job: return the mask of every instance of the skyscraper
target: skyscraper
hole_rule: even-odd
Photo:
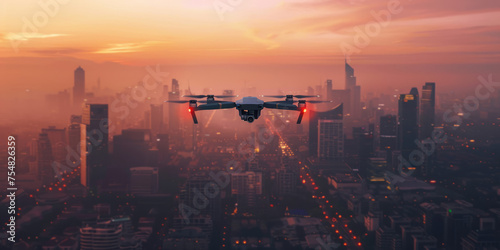
[[[333,87],[332,81],[331,79],[327,79],[326,84],[326,97],[327,99],[325,100],[333,100],[333,89],[332,85]]]
[[[173,132],[172,135],[176,135],[174,134],[179,131],[180,127],[179,118],[179,105],[169,105],[169,126],[170,132]],[[172,88],[170,93],[169,91],[169,100],[179,100],[180,96],[179,87],[178,81],[176,79],[172,79]]]
[[[415,142],[418,138],[418,90],[413,87],[409,94],[401,94],[399,99],[398,118],[398,149],[401,150],[402,157],[407,160],[409,160],[409,156],[412,151],[417,148],[417,144]]]
[[[85,94],[85,71],[79,66],[74,72],[74,77],[73,98],[73,105],[76,110],[78,110],[81,108],[81,104],[84,102]]]
[[[103,178],[106,172],[106,166],[108,154],[108,104],[86,104],[83,109],[82,120],[83,127],[85,128],[82,132],[82,145],[81,158],[86,158],[85,160],[81,159],[81,184],[85,186],[95,187],[99,181]]]
[[[350,96],[349,100],[350,102],[347,108],[346,113],[348,113],[355,118],[358,118],[360,114],[361,109],[360,90],[360,86],[357,85],[356,78],[354,75],[354,70],[346,61],[345,64],[345,90],[349,90],[350,92]]]
[[[356,78],[354,75],[354,70],[345,60],[345,89],[349,89],[354,86],[356,85]]]
[[[397,117],[393,115],[388,115],[380,117],[380,149],[383,150],[395,150],[397,145]]]
[[[66,148],[66,129],[58,129],[54,127],[56,126],[49,126],[49,128],[43,128],[42,130],[42,134],[47,134],[50,141],[51,149],[53,160],[55,162],[51,162],[51,164],[53,163],[60,164],[64,165],[65,164],[67,152],[65,146]]]
[[[53,157],[51,144],[47,133],[40,133],[38,143],[37,161],[38,169],[38,177],[41,181],[43,185],[49,184],[53,179],[54,174],[52,168]]]
[[[344,146],[343,121],[343,104],[341,104],[336,107],[328,111],[322,112],[310,111],[309,130],[309,150],[311,155],[321,159],[339,159],[343,158]]]
[[[420,117],[421,129],[420,138],[422,139],[431,138],[435,122],[435,82],[426,82],[422,88],[421,107],[421,113]]]
[[[257,196],[262,195],[262,172],[256,172],[246,171],[248,172],[236,173],[231,174],[231,194],[236,197],[238,204],[242,204],[244,206],[256,206]]]
[[[163,104],[156,105],[152,104],[151,103],[150,120],[150,124],[151,134],[153,138],[156,138],[158,134],[163,132]]]
[[[158,192],[158,168],[154,167],[148,167],[136,167],[130,168],[130,192],[134,194],[153,194]]]
[[[110,223],[101,222],[94,225],[87,225],[80,228],[80,249],[84,250],[89,249],[120,249],[120,239],[122,235],[122,228],[123,228],[121,224],[117,225]]]

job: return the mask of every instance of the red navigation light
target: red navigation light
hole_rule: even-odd
[[[188,108],[188,111],[190,114],[192,110],[190,109],[192,108]]]
[[[305,107],[302,111],[303,113],[307,112],[307,109]]]

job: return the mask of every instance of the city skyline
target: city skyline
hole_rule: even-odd
[[[5,12],[0,19],[4,25],[0,28],[0,73],[3,77],[1,83],[5,90],[0,95],[2,103],[12,103],[72,87],[67,70],[80,65],[88,70],[86,84],[90,87],[97,86],[98,78],[102,77],[102,87],[117,91],[134,85],[144,77],[146,66],[162,65],[163,70],[184,83],[189,82],[194,90],[202,90],[206,84],[220,90],[235,85],[249,85],[261,88],[273,83],[286,84],[300,90],[302,84],[315,84],[332,78],[334,86],[343,86],[342,70],[337,68],[346,56],[340,44],[365,44],[357,35],[356,26],[365,33],[365,25],[378,22],[372,13],[387,13],[387,1],[368,4],[364,1],[303,1],[254,3],[245,1],[226,12],[222,22],[210,1],[189,0],[157,4],[151,9],[152,4],[111,2],[104,4],[94,1],[84,4],[71,1],[49,8],[50,13],[34,1],[21,3],[6,1],[2,3]],[[493,72],[498,68],[498,39],[490,34],[498,31],[497,15],[500,10],[498,1],[484,1],[480,4],[465,2],[455,5],[453,1],[430,2],[418,2],[395,1],[401,8],[385,26],[379,24],[380,32],[349,58],[358,69],[358,81],[368,92],[382,89],[409,88],[419,82],[433,81],[440,82],[440,91],[453,91],[457,85],[471,90],[478,76]],[[42,22],[44,14],[48,16],[46,24],[36,28],[38,32],[31,32],[24,20],[33,23],[33,18],[38,16]],[[107,36],[108,30],[113,30],[119,35]],[[12,42],[20,40],[16,51]],[[148,17],[130,22],[136,16]],[[113,19],[107,14],[113,10]],[[24,74],[28,71],[37,74]]]
[[[263,1],[227,0],[114,0],[100,1],[40,0],[14,1],[0,1],[0,87],[0,137],[6,140],[0,150],[0,226],[0,249],[85,249],[282,250],[463,250],[500,249],[500,86],[498,79],[500,32],[500,1],[458,1],[275,0]]]

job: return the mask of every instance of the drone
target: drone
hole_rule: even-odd
[[[332,102],[330,101],[324,101],[314,100],[310,101],[302,100],[294,100],[294,98],[298,99],[319,97],[319,95],[285,95],[263,96],[261,97],[278,98],[285,98],[285,101],[270,101],[266,102],[256,97],[248,96],[234,102],[228,101],[219,101],[214,98],[227,98],[236,97],[238,96],[222,95],[185,95],[182,97],[192,98],[196,98],[191,100],[170,100],[164,102],[177,103],[189,103],[188,111],[192,116],[194,124],[199,124],[195,114],[196,111],[208,110],[227,109],[235,108],[239,111],[239,115],[243,121],[251,123],[260,117],[262,109],[266,108],[271,109],[292,110],[300,112],[298,117],[297,124],[301,123],[303,116],[307,111],[305,102],[312,103]],[[200,101],[195,99],[201,99],[206,97],[206,101]],[[198,103],[205,103],[199,106]]]

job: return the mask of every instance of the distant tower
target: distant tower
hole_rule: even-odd
[[[421,139],[431,138],[435,122],[435,82],[426,82],[424,86],[422,87],[421,108],[420,123],[421,121],[421,133],[420,135]]]
[[[81,140],[82,138],[81,159],[81,184],[88,187],[94,188],[97,184],[104,176],[106,172],[106,166],[108,154],[108,104],[86,104],[83,110],[82,119],[82,133]],[[92,149],[87,151],[88,148]]]
[[[383,150],[396,150],[397,142],[397,117],[393,115],[388,115],[380,117],[380,149]]]
[[[356,85],[357,83],[356,78],[354,74],[354,70],[345,60],[345,90],[350,90],[350,102],[347,108],[346,113],[348,113],[352,116],[356,118],[359,117],[361,109],[360,90],[360,86]]]
[[[354,75],[354,70],[345,60],[345,89],[349,89],[354,86],[356,85],[356,78]]]
[[[329,111],[321,112],[310,111],[309,128],[309,145],[310,154],[320,159],[324,159],[328,160],[335,159],[343,159],[344,145],[343,120],[343,105],[341,104]]]
[[[409,94],[401,94],[399,99],[398,120],[398,147],[401,151],[402,157],[409,161],[409,156],[412,151],[418,147],[415,142],[418,138],[418,90],[413,87]]]
[[[150,125],[151,133],[154,138],[156,138],[158,134],[164,132],[163,129],[163,104],[156,105],[151,103],[150,108],[151,106],[150,115]]]
[[[332,80],[331,79],[327,79],[326,84],[326,100],[332,100],[333,98],[332,94],[333,94]]]
[[[38,143],[37,161],[38,169],[38,177],[42,182],[43,185],[47,185],[53,180],[54,172],[52,168],[53,157],[51,144],[47,133],[40,133]]]
[[[174,135],[178,132],[180,128],[179,115],[179,106],[177,105],[169,105],[169,126],[170,132]],[[177,80],[176,79],[172,79],[172,88],[170,93],[169,91],[169,100],[180,100],[179,84]]]
[[[78,110],[81,108],[81,104],[84,102],[85,94],[85,71],[79,66],[74,72],[74,77],[73,98],[73,105],[76,110]]]

